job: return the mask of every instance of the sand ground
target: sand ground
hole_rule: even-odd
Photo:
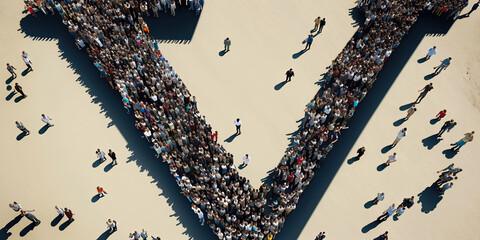
[[[126,239],[129,233],[142,228],[165,239],[209,239],[209,229],[200,228],[163,164],[153,157],[153,152],[139,137],[122,108],[117,96],[99,79],[85,56],[74,48],[72,42],[58,42],[69,39],[65,29],[53,30],[64,34],[50,36],[32,29],[32,20],[23,20],[22,3],[0,2],[0,17],[4,25],[0,40],[4,47],[0,49],[1,62],[14,64],[20,77],[10,81],[8,71],[3,71],[4,85],[0,91],[5,98],[0,102],[0,123],[5,127],[1,133],[0,160],[0,227],[4,226],[17,215],[6,204],[16,200],[27,209],[34,209],[42,224],[26,235],[25,239],[102,239],[106,219],[113,218],[119,222],[119,231],[108,239]],[[474,14],[454,23],[446,35],[425,37],[413,53],[351,148],[342,149],[346,158],[328,160],[343,162],[318,203],[299,204],[299,208],[308,205],[314,206],[314,211],[302,216],[306,224],[287,223],[285,230],[296,229],[294,239],[312,239],[319,230],[327,231],[328,239],[372,239],[387,229],[393,239],[477,239],[476,228],[480,224],[478,203],[480,191],[476,186],[480,179],[476,172],[478,165],[474,160],[480,152],[477,141],[468,144],[451,160],[441,153],[468,131],[480,131],[478,68],[480,49],[475,45],[480,39],[479,16]],[[256,186],[279,161],[288,143],[288,134],[296,130],[305,105],[318,89],[315,83],[355,31],[355,24],[348,10],[353,7],[352,1],[298,1],[257,2],[212,0],[207,3],[189,44],[162,44],[162,51],[198,100],[200,110],[220,135],[222,142],[234,132],[233,119],[240,117],[244,123],[243,133],[230,143],[224,142],[226,149],[234,154],[239,164],[242,154],[249,153],[253,159],[250,165],[240,172]],[[464,169],[453,187],[435,207],[427,200],[416,204],[395,222],[391,219],[364,234],[361,230],[393,202],[398,204],[403,198],[420,193],[436,179],[436,172],[452,162]],[[440,109],[448,109],[447,118],[454,118],[459,124],[430,150],[421,141],[437,132],[443,122],[431,126],[429,122]],[[431,80],[436,88],[426,97],[410,120],[397,127],[392,124],[406,114],[399,107],[414,100],[418,91]],[[324,32],[316,37],[311,50],[296,59],[291,57],[304,47],[301,43],[313,26],[313,19],[319,15],[328,19]],[[62,231],[58,230],[65,220],[54,227],[50,226],[56,215],[54,205],[73,208],[77,220]],[[115,150],[120,164],[110,169],[106,163],[94,167],[96,148]],[[0,239],[19,239],[29,221],[24,219],[11,228],[0,231]],[[423,79],[440,60],[448,56],[453,57],[452,65],[440,75],[427,81]],[[381,149],[392,141],[399,129],[408,126],[409,134],[397,147],[383,155]],[[21,77],[24,66],[20,56],[22,49],[30,53],[35,71]],[[393,151],[397,152],[399,161],[380,172],[375,168]],[[20,101],[7,88],[17,82],[22,86],[29,97]],[[387,193],[385,201],[368,209],[362,206],[380,191]],[[13,123],[21,120],[33,134],[20,140],[16,139],[19,132]],[[351,164],[347,161],[359,146],[366,146],[367,152],[361,161]],[[292,82],[277,90],[287,68],[294,68],[296,75]],[[421,64],[417,62],[433,44],[440,50],[432,59]],[[41,113],[52,116],[55,127],[42,131]],[[109,194],[104,198],[92,203],[96,185],[102,185]],[[227,36],[232,39],[231,52],[221,57],[222,41]],[[296,209],[290,220],[298,219],[301,211]],[[287,233],[278,238],[290,239]],[[342,138],[336,148],[342,148]]]

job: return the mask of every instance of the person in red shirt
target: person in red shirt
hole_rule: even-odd
[[[99,197],[103,197],[103,196],[108,193],[105,191],[104,191],[103,187],[97,186],[97,190]]]
[[[440,120],[446,116],[447,109],[446,111],[445,109],[441,111],[436,115],[436,120]]]
[[[211,137],[214,142],[217,143],[218,139],[218,133],[216,130],[215,132],[211,134]]]
[[[75,221],[74,220],[73,215],[74,215],[72,211],[70,209],[66,208],[64,210],[65,214],[67,217],[69,222]]]

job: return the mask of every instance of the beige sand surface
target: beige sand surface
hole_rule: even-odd
[[[2,64],[9,62],[18,68],[19,77],[9,84],[20,83],[29,97],[15,104],[17,95],[7,102],[3,97],[0,104],[2,132],[0,150],[0,227],[4,226],[17,215],[6,204],[17,200],[27,209],[33,209],[42,223],[23,239],[96,239],[104,232],[106,218],[113,218],[119,222],[120,230],[108,239],[126,239],[129,232],[143,228],[166,239],[206,238],[201,234],[191,235],[185,224],[174,210],[183,207],[189,211],[189,207],[167,200],[173,196],[164,189],[175,189],[173,181],[157,184],[158,174],[167,172],[145,166],[155,165],[154,157],[144,159],[150,150],[132,153],[132,146],[143,141],[121,132],[114,119],[125,115],[106,113],[93,92],[78,81],[79,76],[60,55],[56,40],[35,40],[20,32],[22,2],[0,1],[0,13],[2,24],[0,57]],[[474,204],[480,200],[478,168],[475,157],[480,153],[477,140],[466,145],[454,159],[447,159],[440,153],[469,130],[480,131],[478,68],[480,50],[476,44],[480,40],[479,16],[475,13],[469,18],[456,22],[445,37],[425,37],[380,105],[349,154],[353,157],[355,149],[364,145],[368,149],[363,159],[349,166],[345,161],[298,238],[311,240],[319,230],[327,231],[328,239],[371,239],[388,229],[393,239],[477,239],[475,228],[480,225],[479,208]],[[161,46],[163,52],[197,98],[201,112],[219,133],[221,142],[234,132],[233,119],[240,117],[244,123],[243,133],[231,143],[225,143],[226,149],[234,154],[239,164],[243,153],[249,153],[253,159],[250,165],[240,172],[256,186],[279,161],[288,143],[287,134],[298,129],[295,121],[303,117],[304,106],[319,88],[314,84],[355,31],[348,10],[354,3],[346,0],[332,2],[311,0],[299,1],[233,1],[211,0],[202,14],[190,45],[169,44]],[[402,198],[420,193],[436,179],[436,172],[453,162],[465,170],[432,213],[424,214],[419,203],[404,214],[399,221],[389,220],[366,234],[361,233],[361,228],[372,221],[392,202],[399,203]],[[453,61],[448,70],[432,80],[435,88],[418,107],[419,111],[403,126],[409,127],[409,135],[395,148],[400,160],[380,173],[375,168],[388,157],[379,150],[392,141],[399,128],[391,124],[405,114],[397,108],[417,98],[416,91],[427,83],[423,78],[437,62],[447,56],[453,56]],[[447,118],[453,117],[459,124],[451,132],[444,135],[445,140],[430,150],[422,146],[422,139],[438,131],[442,123],[432,126],[427,122],[442,108],[448,109]],[[291,57],[305,46],[300,43],[313,26],[313,19],[319,15],[328,19],[323,33],[316,37],[311,50],[295,60]],[[49,225],[55,216],[54,205],[73,208],[77,220],[63,231]],[[119,165],[104,173],[106,163],[92,169],[95,148],[113,149],[119,157]],[[35,71],[23,77],[19,74],[25,69],[20,54],[23,49],[31,55]],[[387,196],[384,202],[367,210],[362,206],[379,191],[385,191]],[[41,135],[37,132],[43,125],[40,119],[41,112],[50,115],[56,125]],[[290,66],[294,68],[296,77],[278,92],[273,87],[284,80],[284,73]],[[428,62],[420,64],[416,62],[431,45],[437,45],[439,53]],[[14,124],[15,120],[21,120],[32,133],[20,141],[15,139],[19,133]],[[19,232],[30,223],[25,218],[9,230],[12,234],[9,239],[20,239]],[[93,204],[91,200],[99,183],[110,194]],[[222,41],[227,36],[232,39],[231,51],[221,58],[217,53],[223,49]],[[0,89],[2,96],[10,95],[5,86]],[[2,78],[7,79],[10,75],[4,68]],[[108,93],[106,84],[102,93]],[[139,159],[149,164],[139,164]],[[166,166],[159,162],[159,168]]]

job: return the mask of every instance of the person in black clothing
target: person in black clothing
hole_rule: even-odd
[[[113,152],[110,148],[108,154],[109,156],[112,160],[112,165],[117,165],[117,160],[115,152]]]
[[[316,236],[315,240],[321,240],[325,239],[326,235],[325,236],[325,232],[321,232]]]
[[[427,84],[425,87],[418,91],[421,92],[419,96],[418,97],[415,102],[416,104],[420,103],[423,98],[427,95],[427,93],[433,89],[433,83],[429,83],[431,84]]]
[[[16,91],[20,93],[24,99],[26,97],[28,96],[25,94],[24,95],[23,89],[18,83],[15,83],[15,87],[14,87]]]
[[[362,147],[358,149],[357,152],[357,156],[354,157],[358,160],[360,160],[360,157],[364,155],[365,149],[365,147]]]
[[[321,33],[323,28],[326,24],[326,21],[324,17],[320,22],[320,27],[319,25],[318,33]]]
[[[388,240],[388,231],[387,231],[381,235],[374,240]]]
[[[437,134],[437,138],[441,138],[442,134],[446,131],[448,132],[457,124],[452,118],[450,121],[446,121]]]
[[[412,198],[404,198],[403,202],[400,204],[399,209],[400,207],[404,207],[411,208],[413,206],[414,202],[414,196],[410,197]]]
[[[292,68],[291,68],[286,72],[285,76],[286,74],[286,78],[285,82],[288,82],[292,80],[290,79],[294,76],[294,72]]]

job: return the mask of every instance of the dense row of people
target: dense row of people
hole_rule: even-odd
[[[58,11],[80,50],[84,48],[100,73],[121,95],[125,109],[135,117],[135,126],[141,131],[148,142],[152,143],[158,157],[168,164],[170,171],[202,223],[206,222],[220,239],[272,239],[280,230],[288,214],[295,209],[301,194],[314,176],[314,171],[333,147],[355,110],[375,81],[378,73],[422,11],[429,10],[435,11],[442,5],[442,12],[461,10],[465,1],[451,1],[447,0],[427,1],[373,0],[359,3],[365,15],[365,21],[332,64],[326,76],[323,88],[307,106],[302,127],[293,140],[293,144],[276,169],[272,185],[263,184],[259,189],[254,189],[247,179],[239,175],[231,155],[218,143],[212,128],[198,110],[195,97],[190,94],[180,77],[161,53],[155,40],[148,35],[149,29],[143,17],[156,6],[158,1],[81,0],[51,1],[41,1],[51,13]],[[443,11],[443,5],[449,10]]]

